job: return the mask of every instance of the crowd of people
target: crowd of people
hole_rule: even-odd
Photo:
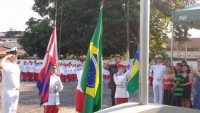
[[[171,61],[163,62],[163,57],[160,55],[156,55],[154,60],[151,61],[149,67],[149,74],[153,79],[154,103],[157,104],[162,104],[183,107],[192,108],[200,110],[200,58],[197,62],[198,66],[199,67],[195,68],[191,65],[189,66],[185,60],[181,63],[177,63],[176,66],[171,65]],[[36,61],[24,61],[23,63],[19,61],[16,64],[17,56],[17,52],[16,48],[10,50],[11,53],[9,53],[4,57],[0,61],[0,68],[2,72],[3,77],[2,82],[3,86],[1,94],[2,98],[2,112],[11,112],[16,113],[17,109],[19,97],[20,77],[21,76],[23,81],[37,81],[40,71],[43,66],[42,62]],[[84,55],[80,57],[80,64],[75,65],[70,62],[67,64],[61,62],[57,64],[52,64],[50,72],[49,95],[48,101],[44,103],[44,113],[58,113],[60,101],[59,100],[59,93],[63,88],[62,82],[78,81],[76,93],[76,112],[83,112],[84,104],[84,94],[81,88],[80,84],[85,62],[86,56]],[[112,106],[128,102],[129,94],[126,88],[131,72],[130,68],[121,62],[121,56],[118,54],[116,54],[113,59],[104,63],[103,68],[103,80],[108,86],[111,90],[111,102]],[[194,98],[193,103],[190,98],[192,88],[195,88]]]
[[[154,60],[151,61],[150,64],[149,68],[150,72],[150,76],[152,76],[153,80],[154,101],[155,104],[162,104],[176,106],[183,107],[192,108],[200,110],[200,63],[200,59],[197,60],[197,64],[198,66],[199,67],[195,68],[191,65],[189,66],[186,61],[182,61],[182,63],[177,63],[176,66],[171,65],[171,61],[165,61],[163,64],[163,57],[160,55],[156,55]],[[191,100],[191,93],[193,87],[195,89],[193,103]]]
[[[28,61],[18,61],[17,63],[20,68],[21,76],[22,77],[20,77],[22,81],[37,81],[38,79],[39,73],[41,69],[42,65],[42,62],[39,60],[30,60]],[[60,76],[62,82],[66,83],[67,82],[71,82],[78,81],[76,73],[76,70],[82,65],[80,64],[72,64],[71,62],[67,63],[60,61],[60,63],[58,63],[57,75]],[[103,69],[103,80],[105,84],[108,84],[110,80],[110,72],[107,70]],[[2,80],[2,74],[0,70],[0,80]]]

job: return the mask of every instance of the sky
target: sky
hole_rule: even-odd
[[[19,31],[24,31],[27,26],[25,24],[28,20],[29,18],[33,17],[37,18],[41,18],[37,13],[32,10],[32,7],[34,3],[34,0],[0,0],[0,32],[5,32],[10,30],[11,28],[16,30]],[[190,30],[189,33],[192,34],[192,37],[200,37],[200,31],[198,30]]]

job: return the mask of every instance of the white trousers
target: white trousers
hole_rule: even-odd
[[[153,80],[153,84],[154,98],[154,103],[157,104],[163,104],[164,94],[164,88],[162,82],[162,80],[153,79],[155,80]]]
[[[2,90],[1,94],[2,100],[2,113],[17,113],[18,102],[19,98],[19,90],[7,88],[4,87]]]

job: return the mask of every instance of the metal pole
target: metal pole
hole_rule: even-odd
[[[148,90],[149,86],[148,81],[149,59],[149,27],[150,9],[150,0],[140,0],[140,55],[139,59],[140,63],[139,71],[140,81],[139,100],[139,104],[144,105],[148,104]]]
[[[130,0],[127,0],[127,15],[126,16],[128,17],[126,17],[127,31],[127,46],[126,55],[127,53],[126,57],[127,65],[129,64],[130,53],[129,52],[129,43],[130,45],[129,36],[129,8]]]
[[[171,44],[171,64],[173,67],[173,57],[174,45],[174,37],[173,39],[174,31],[173,33],[174,29],[174,23],[172,23],[172,31]]]
[[[62,0],[61,9],[61,16],[60,29],[60,33],[59,46],[59,53],[58,54],[60,58],[60,47],[61,37],[61,32],[62,34],[61,30],[62,32],[62,26],[61,28],[62,24],[62,14],[63,4],[63,0]]]
[[[187,61],[187,42],[185,42],[185,61]]]

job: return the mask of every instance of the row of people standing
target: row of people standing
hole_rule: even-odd
[[[37,81],[38,79],[39,74],[42,64],[42,62],[38,62],[34,61],[34,62],[31,61],[27,62],[25,61],[21,63],[19,60],[17,63],[20,69],[22,78],[23,81],[27,81],[28,78],[29,81],[33,81],[33,80]]]
[[[156,64],[153,65],[154,59],[150,64],[150,74],[153,78],[153,83],[154,99],[154,103],[159,104],[174,105],[172,106],[187,107],[191,109],[192,105],[194,109],[199,109],[200,111],[200,73],[200,69],[198,68],[193,69],[193,66],[189,66],[188,67],[187,62],[183,61],[182,63],[177,63],[175,67],[170,65],[172,64],[170,63],[167,64],[171,64],[166,66],[162,64],[162,56],[160,55],[156,55],[155,58]],[[195,89],[193,105],[190,98],[191,92],[192,87],[196,88]],[[200,59],[198,59],[197,64],[199,68],[200,65]]]
[[[0,70],[2,73],[2,77],[3,75],[2,81],[3,87],[1,92],[2,106],[2,112],[5,113],[16,113],[17,111],[19,98],[20,78],[20,68],[18,64],[16,63],[17,57],[17,48],[14,48],[10,50],[13,53],[10,53],[5,56],[1,59],[0,60]],[[56,64],[52,64],[50,71],[51,77],[50,75],[49,91],[49,95],[48,102],[44,103],[44,113],[58,113],[59,109],[60,102],[59,99],[59,90],[60,92],[63,88],[63,86],[60,78],[57,74],[58,65]],[[80,85],[80,81],[82,74],[83,68],[79,67],[78,67],[76,72],[77,72],[79,83],[79,84],[77,87],[78,90]],[[77,95],[78,98],[81,95]],[[82,96],[83,100],[84,99],[83,97],[85,96]],[[87,58],[85,57],[84,57],[85,59]],[[79,99],[78,102],[80,101]]]
[[[30,62],[25,61],[21,63],[19,60],[17,64],[19,65],[22,77],[22,79],[23,81],[27,81],[27,79],[30,81],[37,81],[38,79],[39,73],[41,69],[42,65],[42,62],[39,62],[35,60],[36,61],[28,61]],[[68,64],[60,62],[61,63],[58,63],[57,67],[58,67],[57,71],[57,75],[60,76],[62,82],[70,82],[77,81],[76,69],[81,65],[79,64],[71,64],[71,62],[68,63]]]

